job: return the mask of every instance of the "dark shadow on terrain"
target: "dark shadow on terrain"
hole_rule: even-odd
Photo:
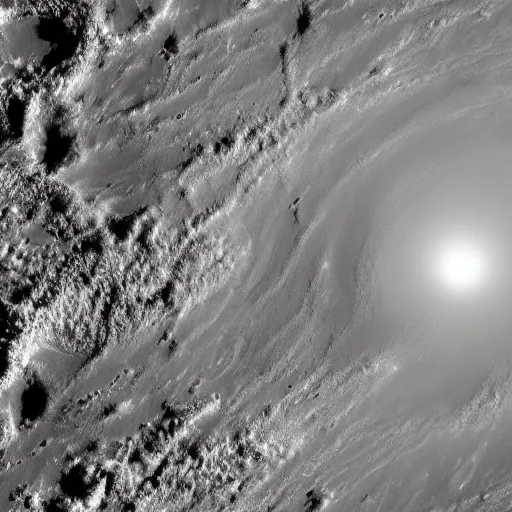
[[[70,153],[75,140],[74,136],[63,133],[61,125],[56,122],[51,124],[47,132],[47,136],[46,149],[43,158],[43,162],[50,173],[55,172],[64,162]]]
[[[297,32],[298,35],[301,36],[310,28],[312,15],[311,16],[311,11],[308,5],[304,1],[299,8],[299,13],[296,24]]]
[[[48,71],[74,56],[80,42],[81,33],[76,34],[71,31],[61,19],[57,18],[39,18],[36,31],[39,38],[50,43],[51,47],[49,52],[42,58],[41,66]]]
[[[27,386],[23,392],[21,398],[21,414],[22,422],[30,421],[31,422],[35,421],[43,415],[47,408],[49,399],[49,395],[44,385],[38,377],[34,376],[29,381]]]
[[[78,499],[85,499],[88,497],[91,490],[91,486],[87,481],[87,473],[86,468],[81,464],[79,463],[70,468],[68,472],[62,474],[59,483],[62,491],[67,497]]]
[[[165,59],[169,60],[171,55],[177,55],[179,48],[178,43],[178,39],[176,34],[173,30],[163,44],[162,53]]]
[[[22,100],[16,96],[12,96],[8,102],[7,111],[7,117],[10,129],[10,133],[13,138],[17,139],[21,137],[23,133],[23,128],[25,116],[25,112],[26,106],[23,100]]]

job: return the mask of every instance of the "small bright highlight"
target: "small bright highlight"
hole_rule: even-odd
[[[477,246],[466,243],[449,244],[441,250],[437,264],[438,273],[444,285],[453,291],[460,292],[465,292],[476,288],[482,283],[485,273],[485,259],[481,251]]]

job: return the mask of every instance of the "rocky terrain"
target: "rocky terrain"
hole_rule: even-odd
[[[491,224],[510,234],[508,202],[512,181],[489,168],[510,169],[512,4],[504,0],[304,0],[4,0],[0,1],[0,510],[45,512],[256,511],[508,511],[512,502],[509,426],[512,398],[508,308],[498,291],[443,330],[433,294],[420,294],[421,283],[407,277],[407,233],[418,233],[417,213],[443,226],[442,201],[428,203],[425,189],[441,198],[436,180],[453,193],[470,180],[475,193],[459,199],[466,205],[480,205],[480,192],[490,186],[484,208]],[[476,169],[470,178],[449,172],[446,165]]]

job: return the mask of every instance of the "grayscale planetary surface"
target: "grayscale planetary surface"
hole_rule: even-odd
[[[188,511],[279,512],[508,512],[512,506],[512,1],[498,0],[0,0],[0,511],[65,512],[181,512]]]

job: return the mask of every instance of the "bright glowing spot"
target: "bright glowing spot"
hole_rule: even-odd
[[[451,244],[441,251],[438,263],[438,271],[444,284],[455,291],[467,291],[474,288],[480,284],[484,278],[485,270],[484,258],[480,250],[476,246],[469,244]]]

